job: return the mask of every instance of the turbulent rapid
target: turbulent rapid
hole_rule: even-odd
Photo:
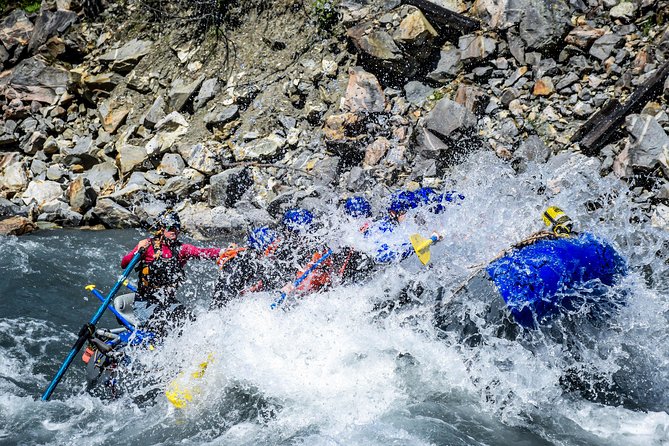
[[[466,198],[437,215],[418,212],[402,230],[403,234],[441,232],[445,239],[432,247],[430,267],[423,267],[415,257],[389,266],[362,282],[303,297],[290,296],[284,309],[270,310],[275,293],[249,294],[218,310],[207,310],[217,271],[210,261],[190,264],[180,298],[196,311],[197,318],[153,351],[133,350],[124,385],[127,390],[114,400],[86,393],[83,362],[77,357],[49,403],[39,399],[84,324],[101,304],[83,288],[91,282],[106,292],[120,273],[119,260],[143,235],[136,231],[57,231],[0,240],[0,253],[4,259],[0,287],[0,444],[156,444],[485,445],[659,445],[669,443],[669,297],[668,233],[651,227],[617,178],[600,178],[597,161],[576,155],[562,154],[540,166],[531,164],[520,174],[492,154],[476,153],[455,169],[439,188],[458,191]],[[478,346],[464,345],[435,326],[435,300],[448,298],[471,275],[507,249],[543,227],[541,213],[549,205],[559,205],[579,227],[610,242],[628,263],[630,273],[607,293],[625,303],[605,321],[573,326],[560,319],[515,341],[488,334]],[[613,405],[592,401],[560,384],[566,369],[593,365],[603,376],[616,378],[616,385],[629,399]],[[174,409],[167,401],[163,391],[180,372],[190,373],[202,360],[209,363],[192,402],[185,410]],[[319,234],[333,248],[348,244],[368,249],[357,228],[331,205]],[[575,329],[579,355],[573,355],[557,333]],[[412,304],[397,308],[389,304],[408,288],[415,291]],[[105,315],[99,326],[117,326],[113,316]]]

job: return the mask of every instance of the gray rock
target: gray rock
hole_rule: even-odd
[[[461,70],[463,66],[461,61],[460,50],[451,44],[448,44],[441,48],[439,61],[436,68],[427,75],[428,78],[441,83],[446,83],[453,79]]]
[[[202,84],[201,87],[194,101],[193,107],[194,111],[196,111],[205,106],[218,92],[220,88],[219,87],[218,79],[213,78],[205,80]]]
[[[602,61],[606,60],[616,48],[624,42],[624,38],[617,34],[612,33],[610,34],[606,34],[601,37],[594,42],[589,50],[589,54],[594,57]]]
[[[12,86],[16,91],[22,92],[33,100],[36,99],[40,102],[51,104],[55,102],[58,97],[59,92],[65,91],[69,80],[69,72],[63,69],[46,65],[41,59],[34,57],[23,60],[14,68],[6,79],[6,83]]]
[[[557,0],[550,2],[546,2],[542,0],[526,0],[515,6],[522,8],[518,11],[522,14],[522,18],[518,27],[520,36],[523,40],[528,48],[540,50],[558,44],[570,26],[571,9],[565,0]]]
[[[633,2],[622,1],[609,10],[610,17],[614,19],[626,19],[628,20],[634,18],[637,10],[637,4]]]
[[[237,105],[230,105],[232,106],[225,107],[221,109],[217,109],[209,113],[204,117],[204,121],[206,126],[209,130],[219,127],[235,119],[239,116],[239,109]]]
[[[25,190],[28,185],[28,178],[25,170],[17,152],[13,152],[4,155],[0,155],[0,189],[12,193],[19,193]]]
[[[166,153],[163,157],[161,162],[156,169],[159,172],[169,175],[173,176],[180,175],[186,166],[185,162],[179,154],[173,153]]]
[[[194,96],[204,81],[204,76],[200,76],[199,78],[189,83],[180,78],[174,81],[168,94],[168,104],[172,110],[179,112],[183,110],[188,101]]]
[[[69,184],[65,194],[71,209],[79,214],[83,214],[87,211],[94,205],[97,198],[97,195],[86,178],[82,176],[80,176]]]
[[[150,52],[153,44],[151,41],[144,41],[135,39],[127,43],[123,46],[117,49],[114,49],[106,53],[99,57],[100,61],[110,64],[110,68],[114,71],[121,73],[129,73],[139,61],[143,57]]]
[[[442,98],[435,106],[433,110],[424,118],[424,126],[431,131],[437,133],[444,137],[448,137],[455,130],[467,128],[474,128],[477,124],[477,117],[463,106],[447,98]]]
[[[29,183],[27,188],[20,197],[26,205],[33,203],[39,208],[47,202],[63,197],[63,190],[60,184],[56,182],[47,180],[43,181],[39,180],[34,180]]]
[[[580,77],[575,73],[570,71],[563,77],[559,80],[555,86],[556,90],[560,91],[570,86],[579,81]]]
[[[427,129],[423,127],[419,127],[416,135],[416,139],[421,155],[428,158],[439,158],[442,152],[450,150],[449,146]]]
[[[458,47],[460,54],[462,60],[476,59],[480,60],[488,58],[496,52],[497,46],[497,41],[489,37],[481,35],[472,35],[466,35],[459,38]]]
[[[233,235],[237,237],[249,228],[249,222],[242,214],[235,209],[228,208],[221,206],[210,208],[204,203],[188,204],[180,211],[180,215],[183,227],[193,236],[197,238],[206,238],[225,235],[229,236]]]
[[[34,177],[38,177],[41,175],[46,173],[47,167],[46,163],[45,162],[38,159],[33,159],[31,163],[30,169]]]
[[[140,225],[140,221],[138,217],[130,211],[108,198],[101,198],[91,212],[108,228],[120,228],[118,229],[137,227]]]
[[[264,138],[252,141],[246,144],[240,145],[234,144],[232,150],[236,161],[241,161],[263,159],[272,158],[278,155],[284,147],[286,143],[286,139],[276,134],[272,134]]]
[[[18,205],[4,198],[0,197],[0,221],[10,217],[18,215],[25,217],[28,215],[27,208]]]
[[[141,119],[139,123],[149,129],[155,128],[156,124],[166,116],[165,109],[165,101],[162,95],[159,95],[155,100],[152,105],[143,117]]]
[[[83,215],[70,209],[65,202],[58,200],[54,200],[41,207],[41,212],[37,219],[38,222],[49,222],[54,223],[62,227],[75,227],[79,226],[83,218]]]
[[[244,167],[235,167],[224,171],[211,177],[208,198],[208,202],[209,206],[214,207],[219,206],[232,207],[253,184],[253,179],[248,168]]]
[[[68,170],[62,166],[57,164],[55,164],[48,167],[46,173],[46,179],[53,181],[59,181],[68,174]]]
[[[530,135],[527,139],[523,141],[514,154],[516,157],[539,163],[543,163],[547,161],[550,156],[551,151],[545,144],[542,139],[535,135]]]
[[[146,169],[145,163],[148,162],[149,157],[145,148],[140,146],[128,145],[124,145],[117,149],[118,153],[116,157],[116,162],[120,172],[123,176],[137,169]]]
[[[629,147],[630,165],[646,168],[654,168],[658,163],[664,166],[664,169],[669,169],[669,161],[667,158],[669,155],[669,137],[653,117],[637,115],[631,115],[626,118],[626,128],[633,140]]]
[[[411,81],[404,86],[407,99],[410,103],[419,107],[423,106],[427,99],[432,93],[434,89],[420,82],[416,81]]]
[[[343,109],[354,113],[361,112],[374,113],[383,112],[385,108],[385,97],[383,90],[376,77],[359,67],[354,67],[349,70],[349,80],[343,103]]]
[[[93,190],[98,194],[107,193],[109,190],[113,190],[118,172],[116,166],[110,162],[104,162],[94,166],[83,174],[84,178],[87,179]]]
[[[400,61],[403,57],[401,51],[391,36],[386,32],[382,30],[375,30],[368,32],[368,23],[363,23],[348,30],[347,34],[359,51],[375,59],[386,61]]]
[[[34,131],[30,136],[22,147],[23,152],[29,155],[34,155],[42,149],[47,138],[45,134],[39,131]]]
[[[181,176],[177,176],[167,179],[164,185],[158,193],[158,197],[175,198],[180,200],[187,197],[189,193],[200,186],[200,184],[204,182],[205,178],[202,174],[194,170],[195,169],[186,168]]]
[[[6,49],[13,52],[16,47],[23,47],[27,45],[34,28],[32,23],[22,9],[17,8],[4,17],[0,25],[0,41]]]
[[[68,29],[71,25],[77,21],[78,17],[75,12],[63,10],[57,10],[53,12],[47,9],[42,9],[35,22],[35,27],[28,46],[28,52],[32,53],[45,43],[51,37],[62,33]]]
[[[185,161],[188,166],[206,175],[210,175],[216,172],[220,169],[219,157],[216,151],[207,145],[199,143],[194,145],[179,145],[178,152]]]

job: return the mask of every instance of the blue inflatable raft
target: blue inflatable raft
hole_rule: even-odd
[[[614,285],[627,273],[626,262],[609,243],[589,233],[560,237],[547,233],[541,234],[509,250],[480,270],[448,298],[443,295],[437,308],[437,325],[444,330],[460,329],[466,337],[480,333],[482,325],[507,323],[531,329],[548,323],[560,313],[577,313],[587,306],[585,313],[589,316],[605,317],[621,303],[607,292]]]
[[[562,311],[576,311],[583,302],[584,293],[592,301],[605,292],[605,288],[615,285],[618,279],[627,273],[626,263],[611,245],[591,234],[584,233],[576,236],[543,238],[523,247],[511,250],[501,258],[490,263],[486,270],[517,323],[525,327],[534,327]]]

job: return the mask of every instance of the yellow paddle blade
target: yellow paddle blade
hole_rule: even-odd
[[[426,238],[418,234],[414,234],[410,236],[410,241],[415,252],[419,260],[423,265],[427,264],[430,260],[431,255],[429,249],[430,245],[434,242],[431,238]]]
[[[193,400],[194,396],[198,395],[201,391],[197,381],[203,378],[208,366],[213,360],[213,355],[209,354],[206,360],[198,365],[195,371],[189,374],[182,372],[170,383],[165,393],[168,400],[174,407],[180,409],[184,408]]]

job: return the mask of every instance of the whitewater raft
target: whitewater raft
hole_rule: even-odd
[[[443,294],[437,305],[436,316],[438,327],[446,331],[458,331],[467,342],[474,343],[480,341],[481,332],[492,327],[492,334],[514,337],[523,329],[534,329],[549,323],[561,314],[580,314],[594,318],[606,318],[623,303],[612,295],[611,290],[627,272],[627,265],[622,256],[606,241],[590,233],[558,237],[549,233],[540,233],[505,252],[472,275],[466,282],[447,297]]]

